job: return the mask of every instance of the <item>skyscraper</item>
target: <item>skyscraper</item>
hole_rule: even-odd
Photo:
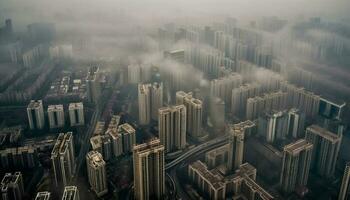
[[[319,126],[315,125],[310,125],[306,130],[306,134],[305,138],[308,142],[312,143],[314,147],[312,157],[312,168],[315,168],[318,174],[325,177],[329,178],[334,175],[335,167],[338,156],[342,138],[342,136],[339,136]]]
[[[277,111],[272,111],[270,112],[266,112],[264,116],[259,117],[258,124],[258,129],[260,134],[265,137],[266,141],[271,143],[275,142],[276,139],[280,139],[285,138],[286,134],[287,134],[288,116],[285,112],[281,111],[275,112]]]
[[[111,139],[112,145],[112,151],[114,156],[117,157],[123,154],[123,150],[122,135],[119,133],[117,128],[110,128],[106,131],[106,135],[107,133]]]
[[[141,82],[141,69],[140,65],[136,65],[132,64],[133,65],[128,65],[127,69],[128,81],[129,84],[137,84]]]
[[[65,186],[69,184],[70,180],[74,173],[75,165],[74,149],[73,136],[72,132],[67,132],[66,134],[62,133],[60,133],[53,148],[51,155],[52,167],[55,177],[55,183],[58,187],[62,182],[63,186]]]
[[[150,123],[151,113],[151,92],[150,90],[151,84],[139,84],[138,87],[138,97],[139,115],[139,124],[142,125],[146,125]]]
[[[210,120],[211,124],[212,122],[213,127],[220,129],[223,129],[225,125],[225,105],[226,105],[224,101],[217,97],[213,97],[215,98],[210,98],[209,112]]]
[[[174,150],[181,149],[185,148],[186,144],[186,107],[183,105],[175,105],[177,106],[165,107],[159,109],[159,118],[158,122],[159,134],[159,138],[162,145],[164,145],[166,152],[170,152]]]
[[[246,110],[247,103],[247,99],[250,98],[260,95],[260,92],[261,88],[259,84],[255,83],[250,83],[252,84],[246,84],[240,86],[240,87],[232,89],[231,108],[233,115],[240,117],[244,117],[244,113]]]
[[[215,79],[213,79],[210,83],[210,93],[212,97],[217,97],[221,98],[225,102],[228,107],[231,107],[232,90],[239,87],[242,83],[242,77],[240,74],[231,72],[227,75],[226,76]]]
[[[61,105],[49,105],[47,111],[48,113],[49,125],[51,129],[56,128],[60,128],[64,127],[65,122],[64,117],[64,112],[63,105],[59,104]]]
[[[280,178],[280,186],[283,192],[288,193],[294,191],[298,187],[303,187],[307,185],[308,178],[310,169],[313,145],[305,140],[301,139],[285,146],[283,150],[283,160],[281,173]]]
[[[84,125],[84,109],[82,101],[77,103],[70,103],[69,106],[69,111],[70,125],[73,126],[77,126]]]
[[[185,62],[185,50],[183,49],[179,49],[177,50],[169,51],[165,51],[164,53],[164,57],[170,59],[174,60],[178,62],[183,63]]]
[[[63,197],[62,195],[62,200],[80,200],[79,191],[77,187],[75,186],[67,186],[64,188]]]
[[[139,200],[158,199],[162,199],[165,191],[165,179],[164,146],[160,144],[160,139],[154,139],[146,143],[134,146],[133,153],[133,159],[134,181],[134,195],[135,199]]]
[[[304,133],[305,120],[305,116],[303,112],[302,114],[298,109],[293,108],[288,111],[288,120],[287,131],[287,135],[292,137],[295,138],[302,137]]]
[[[96,103],[98,102],[102,92],[102,84],[104,80],[101,78],[103,78],[101,73],[99,67],[95,66],[89,69],[86,79],[86,83],[87,97],[88,101],[92,103]]]
[[[24,191],[23,180],[21,172],[15,172],[14,174],[8,173],[5,174],[1,182],[1,199],[6,200],[20,200],[24,198]]]
[[[102,156],[99,152],[95,151],[89,151],[86,156],[87,170],[89,182],[92,189],[96,194],[99,198],[108,192],[106,172],[106,164]]]
[[[349,188],[350,172],[350,163],[348,162],[347,162],[345,167],[343,176],[340,190],[338,197],[338,200],[346,200],[348,197]]]
[[[46,191],[44,192],[38,192],[36,196],[35,200],[50,200],[51,194],[50,192]]]
[[[43,129],[45,124],[45,120],[43,106],[42,100],[36,100],[38,101],[32,100],[31,100],[27,108],[27,113],[29,124],[29,126],[31,130],[36,129]]]
[[[239,168],[243,161],[244,145],[244,130],[243,128],[231,126],[229,129],[229,148],[228,153],[227,172],[230,173]]]
[[[187,117],[186,127],[187,131],[190,135],[191,137],[196,138],[197,138],[203,135],[202,130],[202,123],[203,107],[202,109],[203,104],[201,100],[192,97],[192,93],[186,93],[182,91],[178,91],[177,93],[176,91],[176,104],[184,104],[186,108]]]
[[[118,126],[118,133],[121,134],[122,138],[123,150],[124,153],[128,153],[132,152],[133,148],[133,147],[136,143],[136,130],[129,124],[128,123],[124,123],[124,124]]]
[[[152,117],[153,120],[158,120],[158,109],[163,106],[163,84],[161,83],[154,83],[152,84],[139,84],[138,87],[138,94],[139,116],[139,123],[142,125],[146,125],[150,123]]]
[[[154,121],[158,120],[158,109],[162,107],[163,107],[163,85],[164,84],[155,82],[155,83],[152,84],[151,95],[151,116]]]
[[[281,110],[286,109],[287,105],[287,93],[278,91],[280,92],[268,93],[267,93],[261,96],[259,96],[252,98],[248,98],[246,108],[246,117],[248,120],[252,120],[256,119],[262,114],[267,111],[277,110]]]

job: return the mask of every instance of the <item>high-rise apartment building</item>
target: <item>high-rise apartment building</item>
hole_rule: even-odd
[[[66,134],[62,133],[60,133],[58,137],[51,153],[51,157],[52,167],[55,178],[55,183],[57,186],[63,184],[63,187],[64,186],[68,185],[71,179],[74,174],[75,166],[74,147],[73,136],[72,132],[67,132]]]
[[[105,81],[100,71],[99,67],[95,66],[96,67],[91,67],[88,72],[86,79],[86,83],[87,97],[88,101],[92,103],[98,103],[99,101],[99,99],[102,93],[103,82]]]
[[[152,120],[158,121],[158,109],[162,107],[163,107],[163,85],[164,84],[155,82],[155,83],[152,84],[151,93],[151,116]]]
[[[243,161],[244,145],[244,129],[239,127],[231,126],[229,132],[229,145],[228,154],[227,171],[228,173],[233,172],[237,169],[239,168]]]
[[[220,129],[223,129],[225,125],[225,107],[226,105],[224,101],[217,97],[215,97],[210,99],[209,111],[210,121],[212,123],[213,127]]]
[[[42,100],[36,100],[38,101],[32,100],[31,100],[27,108],[27,117],[28,115],[29,126],[31,130],[38,129],[43,129],[45,125],[45,119],[43,105]]]
[[[106,134],[108,134],[111,139],[112,145],[112,150],[114,157],[118,157],[123,154],[123,148],[122,135],[119,133],[117,128],[110,128],[112,129],[107,129]]]
[[[187,117],[186,115],[187,120],[186,125],[187,132],[189,133],[191,137],[196,138],[197,138],[203,135],[202,130],[203,104],[201,100],[192,97],[192,93],[186,93],[182,91],[178,91],[177,93],[176,91],[176,104],[181,104],[185,105],[186,109]]]
[[[80,200],[79,191],[77,187],[75,186],[67,186],[64,188],[63,197],[62,195],[62,200]]]
[[[233,115],[240,117],[244,117],[244,114],[246,110],[247,100],[248,98],[252,98],[256,96],[259,96],[261,93],[260,85],[256,83],[252,83],[248,84],[244,84],[237,88],[232,89],[231,108]]]
[[[295,108],[293,108],[289,110],[287,114],[288,116],[287,135],[294,138],[302,137],[304,136],[305,122],[305,114],[301,112],[297,109]]]
[[[249,98],[247,101],[246,112],[246,117],[248,120],[252,120],[256,119],[266,111],[278,110],[282,110],[287,108],[287,93],[278,91],[280,92],[269,93],[265,94],[262,96],[258,96],[253,98]]]
[[[174,60],[181,63],[185,63],[185,50],[183,49],[179,49],[177,50],[169,51],[165,51],[164,53],[164,57],[170,59]]]
[[[95,192],[98,197],[100,197],[104,195],[108,192],[107,178],[106,171],[106,164],[102,156],[99,152],[95,151],[89,151],[86,156],[87,172],[90,185],[93,191]]]
[[[160,139],[154,139],[146,143],[135,146],[134,145],[133,154],[134,184],[134,195],[135,199],[139,200],[158,199],[163,199],[165,191],[165,170],[164,146],[160,144]]]
[[[142,125],[146,125],[150,123],[152,117],[153,120],[158,120],[158,109],[162,107],[163,105],[163,84],[161,83],[154,83],[152,84],[139,84],[138,87],[138,94],[139,116],[139,123]]]
[[[139,124],[142,125],[146,125],[150,123],[151,115],[151,89],[150,91],[151,84],[139,84],[138,87],[138,97],[139,115]]]
[[[236,73],[230,73],[229,75],[215,79],[211,80],[210,85],[210,93],[212,97],[218,97],[225,101],[226,105],[231,106],[232,91],[234,88],[238,88],[242,83],[242,77],[240,74]]]
[[[348,162],[347,162],[344,170],[341,186],[340,191],[338,196],[338,200],[344,200],[348,199],[349,195],[348,193],[349,191],[350,172],[350,163]]]
[[[17,172],[13,173],[6,173],[1,181],[1,199],[6,200],[22,200],[24,197],[24,191],[23,178],[21,172]]]
[[[188,166],[188,173],[189,179],[201,195],[202,195],[207,199],[217,200],[226,199],[231,199],[264,200],[271,200],[275,198],[266,191],[266,190],[256,183],[256,170],[253,166],[248,163],[244,163],[238,168],[234,174],[227,176],[223,175],[220,170],[216,168],[209,170],[205,164],[199,160],[192,163]]]
[[[43,191],[45,192],[38,192],[35,198],[35,200],[50,200],[51,196],[51,193],[47,191]]]
[[[305,140],[301,139],[297,141],[287,145],[284,147],[283,152],[282,168],[280,178],[280,186],[283,192],[288,193],[292,192],[298,187],[305,187],[307,184],[311,162],[312,153],[313,145]]]
[[[293,107],[297,108],[302,112],[308,117],[316,117],[318,114],[320,106],[320,101],[321,97],[320,96],[313,93],[304,89],[305,88],[300,88],[287,82],[288,81],[283,81],[285,82],[281,82],[281,87],[280,87],[282,91],[286,92],[288,97],[287,104],[289,107]]]
[[[174,150],[181,149],[185,148],[186,144],[186,107],[183,105],[175,105],[177,106],[165,107],[159,109],[159,118],[158,122],[159,134],[159,138],[162,145],[164,145],[166,152],[170,152]]]
[[[70,125],[73,126],[77,126],[84,125],[84,107],[82,102],[77,102],[79,103],[70,103],[69,106],[69,113]]]
[[[64,109],[62,104],[58,105],[49,105],[47,111],[48,113],[49,125],[51,129],[56,128],[60,128],[64,127],[65,122],[64,117]]]
[[[328,178],[332,177],[334,175],[336,163],[338,156],[342,138],[342,136],[337,135],[319,126],[315,125],[311,125],[306,129],[306,133],[305,138],[308,142],[312,143],[314,147],[313,149],[312,160],[311,166],[316,170],[319,175],[324,176]]]
[[[137,65],[131,64],[133,65],[128,65],[127,70],[128,83],[133,84],[137,84],[141,82],[141,67],[138,65]]]
[[[265,138],[267,142],[273,143],[277,139],[282,139],[286,137],[287,131],[288,119],[288,115],[283,111],[273,111],[269,112],[266,112],[263,116],[259,117],[258,122],[258,132]]]
[[[136,131],[130,124],[126,123],[125,123],[123,124],[122,124],[117,127],[109,126],[105,134],[110,138],[112,145],[112,151],[114,156],[117,157],[123,154],[127,154],[131,152],[132,152],[133,147],[136,143]]]
[[[122,138],[123,151],[124,153],[128,153],[132,152],[133,148],[133,147],[136,143],[136,131],[130,124],[126,123],[125,123],[118,126],[118,133],[121,134]]]

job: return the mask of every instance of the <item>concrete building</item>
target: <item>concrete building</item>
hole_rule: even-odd
[[[232,91],[234,88],[238,88],[242,83],[242,77],[240,74],[236,73],[231,73],[227,76],[211,80],[210,85],[210,93],[211,97],[218,97],[225,101],[226,104],[230,109],[231,105]]]
[[[262,200],[270,200],[275,198],[256,183],[256,169],[248,163],[242,164],[237,171],[233,174],[228,176],[224,176],[218,168],[216,168],[209,170],[205,164],[199,160],[192,163],[188,166],[188,175],[191,182],[196,190],[207,199],[218,200],[231,198],[235,199]]]
[[[16,147],[8,148],[1,150],[0,151],[0,165],[1,169],[6,169],[10,170],[14,168],[17,169],[32,169],[36,167],[38,163],[37,151],[36,151],[35,147],[31,145],[27,145],[27,146]]]
[[[62,196],[62,200],[80,200],[79,191],[77,187],[75,186],[66,186],[64,189],[63,195]]]
[[[127,70],[128,83],[131,84],[137,84],[141,82],[141,69],[140,65],[136,64],[130,64],[132,65],[128,65]]]
[[[164,146],[160,144],[160,139],[154,139],[146,143],[134,146],[133,153],[133,159],[134,181],[134,198],[138,200],[159,199],[163,199],[165,192],[165,169]]]
[[[146,125],[150,123],[151,117],[151,92],[150,90],[151,84],[139,84],[138,87],[138,97],[139,115],[139,124],[142,125]]]
[[[50,129],[56,128],[60,128],[64,127],[65,123],[64,113],[64,109],[62,104],[58,105],[49,105],[47,110],[49,122],[49,125]]]
[[[104,80],[101,72],[100,71],[99,67],[95,66],[89,69],[86,79],[86,83],[87,97],[88,102],[95,103],[95,104],[99,102],[99,99],[102,93],[103,83],[106,80]]]
[[[290,107],[298,108],[301,112],[305,113],[306,116],[309,117],[315,118],[319,113],[320,103],[321,98],[320,96],[313,93],[304,89],[305,88],[300,88],[285,81],[286,82],[281,82],[281,87],[280,85],[281,90],[287,93],[287,105]]]
[[[158,121],[158,109],[162,107],[163,107],[163,83],[158,83],[156,82],[152,84],[151,93],[151,116],[152,120]]]
[[[101,135],[96,135],[90,138],[90,145],[91,143],[92,150],[96,151],[102,154],[104,159],[105,160],[107,161],[112,158],[113,148],[112,140],[110,136],[111,135],[105,134]]]
[[[136,143],[136,130],[129,124],[127,123],[123,123],[125,124],[119,125],[118,129],[118,133],[121,134],[122,137],[123,151],[125,154],[128,153],[132,152],[133,148],[133,147]]]
[[[2,179],[1,182],[1,196],[3,200],[22,200],[24,197],[24,187],[23,178],[21,172],[16,172],[14,173],[6,173]]]
[[[106,169],[106,164],[102,156],[99,152],[95,151],[89,151],[86,156],[87,172],[90,185],[92,189],[96,194],[99,198],[100,197],[104,195],[107,194],[108,190],[107,180]]]
[[[262,96],[258,96],[253,98],[249,98],[247,101],[246,114],[246,119],[251,120],[252,120],[256,119],[266,111],[278,110],[282,110],[287,108],[287,93],[278,91],[280,92],[269,93],[265,94]]]
[[[257,130],[257,128],[256,123],[253,122],[249,120],[245,120],[247,121],[242,121],[233,125],[233,127],[235,127],[239,129],[243,129],[244,131],[244,133],[245,137],[250,136],[254,134],[256,134]]]
[[[47,191],[43,192],[38,192],[35,198],[35,200],[50,200],[51,196],[51,193]]]
[[[42,100],[36,100],[38,101],[32,100],[31,100],[27,108],[27,117],[28,115],[29,126],[31,130],[38,129],[43,129],[45,125],[45,119],[43,105]]]
[[[186,109],[187,116],[185,117],[187,118],[186,127],[187,131],[191,137],[196,138],[203,136],[202,130],[203,104],[201,100],[192,97],[192,93],[186,93],[182,91],[178,91],[177,93],[176,91],[176,103],[177,105],[181,104],[185,105]]]
[[[73,136],[72,132],[67,132],[66,134],[62,133],[59,134],[55,144],[51,153],[51,157],[52,167],[55,178],[55,182],[56,186],[58,186],[62,184],[64,186],[68,185],[72,177],[75,173],[75,164],[74,147]]]
[[[219,166],[220,165],[227,163],[228,159],[229,144],[227,144],[220,147],[214,149],[205,153],[205,162],[209,169],[212,169]]]
[[[117,128],[110,128],[112,129],[107,129],[106,134],[111,138],[112,146],[112,152],[114,156],[114,157],[118,157],[122,155],[123,153],[123,146],[122,135],[119,133]]]
[[[78,102],[80,103],[70,103],[69,106],[69,111],[70,125],[73,126],[79,126],[84,125],[85,121],[84,116],[84,107],[82,102]]]
[[[248,98],[252,98],[256,96],[259,96],[261,93],[260,85],[256,83],[251,83],[247,84],[244,84],[237,88],[232,89],[231,108],[233,115],[240,117],[244,117],[244,114],[246,110],[247,102]]]
[[[186,148],[186,107],[183,105],[175,105],[177,106],[165,107],[159,109],[159,118],[158,122],[159,134],[159,138],[162,145],[164,145],[166,152],[171,152],[175,150],[182,149]]]
[[[265,138],[267,142],[272,143],[276,141],[278,139],[282,139],[286,137],[288,130],[288,115],[283,111],[272,111],[270,112],[266,112],[263,116],[259,117],[258,122],[258,132]]]
[[[174,60],[181,63],[185,63],[185,50],[183,49],[179,49],[177,50],[169,51],[165,51],[164,53],[164,57],[170,59]]]
[[[305,114],[301,112],[297,109],[295,108],[293,108],[289,110],[287,114],[288,114],[287,134],[287,135],[294,138],[304,137],[305,127]]]
[[[311,162],[312,153],[313,145],[305,140],[301,139],[285,146],[283,150],[283,155],[282,168],[280,178],[280,187],[283,192],[288,193],[293,192],[297,188],[305,187],[307,184]]]
[[[138,87],[138,93],[139,115],[139,123],[142,125],[146,125],[150,123],[151,119],[156,120],[158,120],[158,109],[162,107],[163,105],[163,84],[161,83],[154,83],[152,84],[139,84]]]
[[[210,98],[209,113],[210,121],[214,128],[223,129],[225,126],[225,107],[226,105],[224,101],[217,97],[213,97],[215,98]]]
[[[334,175],[336,163],[338,156],[342,138],[342,136],[337,135],[319,126],[315,125],[311,125],[306,129],[306,133],[305,138],[308,142],[312,143],[314,147],[313,150],[312,161],[311,166],[316,170],[319,175],[329,178]]]
[[[348,162],[347,162],[345,167],[343,176],[341,185],[339,194],[338,196],[338,200],[344,200],[348,199],[349,196],[348,191],[349,193],[349,188],[350,172],[350,163]]]
[[[227,173],[233,172],[234,171],[239,168],[243,161],[244,145],[244,130],[245,129],[233,126],[229,128],[229,145],[228,154],[227,169]]]

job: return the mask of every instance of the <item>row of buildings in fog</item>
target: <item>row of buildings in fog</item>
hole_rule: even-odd
[[[32,100],[29,104],[27,108],[27,112],[29,127],[32,130],[39,129],[43,129],[45,126],[45,116],[43,104],[42,100]],[[65,117],[64,106],[61,104],[57,105],[49,105],[47,109],[47,113],[49,124],[50,129],[57,128],[63,128],[65,125]],[[85,121],[84,116],[84,107],[82,101],[77,103],[70,103],[68,107],[69,117],[70,126],[79,126],[84,125]]]

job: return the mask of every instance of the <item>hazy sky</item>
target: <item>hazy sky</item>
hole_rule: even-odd
[[[188,19],[206,21],[211,20],[215,17],[233,16],[243,20],[253,16],[270,16],[272,15],[291,18],[301,14],[307,17],[314,15],[325,16],[331,18],[347,18],[349,14],[350,0],[171,0],[73,0],[0,0],[0,20],[2,21],[6,18],[12,18],[14,22],[15,28],[20,29],[27,24],[36,21],[80,22],[84,23],[87,21],[115,22],[120,17],[120,13],[127,15],[132,22],[146,25],[157,22],[162,22],[167,20],[178,19],[185,21]]]

